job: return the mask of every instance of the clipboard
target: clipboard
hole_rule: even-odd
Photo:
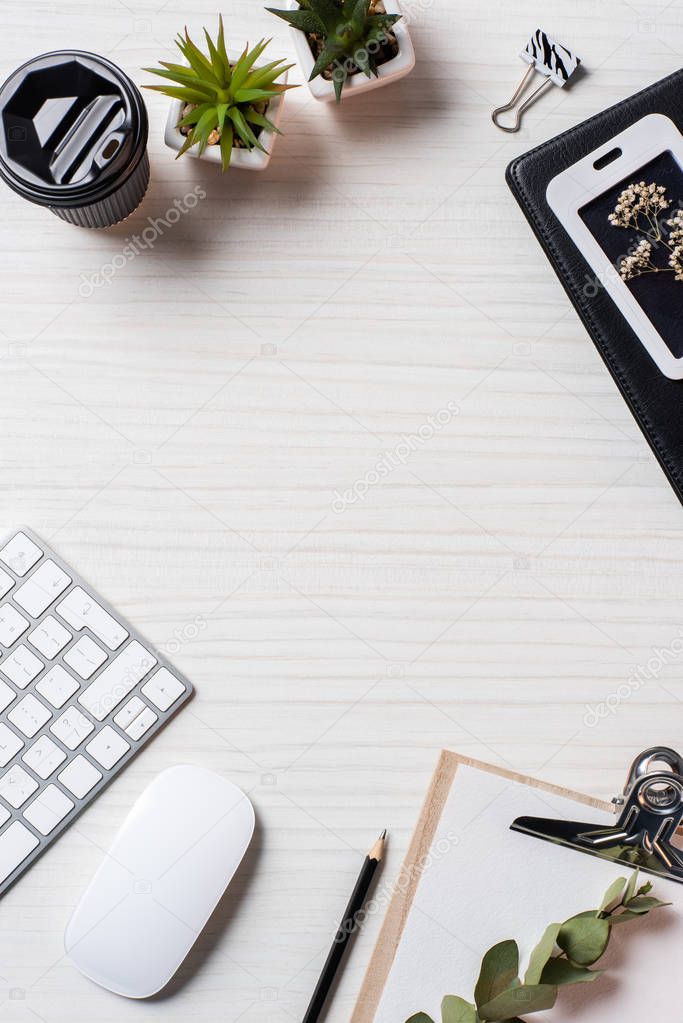
[[[615,822],[614,805],[514,772],[508,771],[452,752],[442,751],[399,877],[404,881],[395,887],[350,1023],[402,1023],[414,1012],[425,1011],[438,1020],[438,1004],[406,1004],[399,1017],[393,1004],[389,1013],[384,1002],[394,980],[424,878],[431,882],[422,866],[432,853],[445,811],[458,787],[459,778],[472,780],[476,771],[479,785],[488,796],[498,791],[514,791],[516,805],[530,808],[541,806],[551,815],[561,805],[565,817],[580,815],[606,826]],[[505,799],[493,795],[502,818],[498,837],[509,842],[527,842],[530,857],[557,857],[559,876],[564,877],[569,862],[579,873],[581,884],[568,877],[555,907],[554,893],[550,892],[549,906],[539,910],[544,922],[532,939],[537,940],[546,924],[590,907],[593,898],[598,900],[611,881],[630,872],[625,865],[577,854],[573,849],[554,847],[533,837],[512,831],[514,814],[509,814]],[[638,975],[643,953],[651,958],[665,946],[669,962],[661,964],[675,977],[676,943],[683,940],[683,915],[675,911],[683,908],[683,886],[658,877],[657,895],[675,903],[665,923],[647,920],[640,931],[632,931],[623,945],[623,961],[613,984],[603,977],[607,1001],[620,998],[619,983],[633,971]],[[593,988],[590,998],[572,1008],[571,994],[562,998],[548,1016],[548,1023],[570,1019],[611,1023],[613,1017]],[[517,908],[502,925],[510,930],[479,946],[473,937],[472,960],[478,963],[490,944],[508,937],[518,937],[523,916]],[[652,996],[652,986],[648,984],[647,1005],[655,1018],[672,1023],[673,991],[660,991],[661,1005]],[[470,998],[476,976],[459,988],[446,971],[439,998],[451,993]],[[614,1019],[624,1019],[623,1003],[616,1004]],[[575,899],[578,904],[566,913],[567,899]],[[416,964],[414,979],[419,987],[420,969]],[[637,1006],[629,1018],[641,1018]],[[452,884],[460,882],[457,874]]]

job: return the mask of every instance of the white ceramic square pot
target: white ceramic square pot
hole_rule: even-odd
[[[233,147],[229,169],[234,168],[248,170],[265,170],[270,161],[274,144],[277,138],[275,133],[262,129],[258,139],[267,151],[265,153],[255,148],[251,150],[239,147]],[[164,139],[165,143],[169,148],[179,151],[186,140],[186,136],[181,133],[177,126],[182,118],[182,111],[186,104],[180,100],[174,100],[171,105],[166,124]],[[183,157],[190,156],[221,165],[220,145],[207,146],[201,156],[196,145],[187,150]],[[279,126],[286,93],[281,93],[271,100],[266,111],[268,118],[275,126]],[[228,51],[228,56],[231,62],[236,61],[241,54],[236,51]],[[278,80],[278,84],[287,84],[288,73],[286,71]]]
[[[348,76],[344,86],[342,96],[342,102],[352,96],[361,94],[384,86],[408,75],[415,66],[415,50],[404,18],[394,25],[393,29],[398,45],[398,52],[395,57],[378,67],[378,76],[369,78],[361,72]],[[305,33],[290,25],[299,63],[312,94],[318,101],[336,101],[334,85],[332,81],[320,76],[312,81],[308,81],[314,66],[315,61]],[[402,14],[399,0],[384,0],[386,14]],[[283,7],[290,10],[299,10],[298,0],[285,0]]]

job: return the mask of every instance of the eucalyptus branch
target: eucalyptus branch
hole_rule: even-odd
[[[553,1008],[561,986],[595,982],[605,971],[591,968],[605,953],[614,927],[646,915],[653,910],[669,905],[650,895],[653,883],[647,882],[638,888],[638,872],[634,871],[629,879],[619,877],[607,890],[598,908],[580,913],[561,923],[550,924],[531,954],[523,981],[519,975],[519,949],[516,941],[508,940],[498,943],[488,950],[483,958],[472,1003],[456,995],[448,995],[441,1002],[442,1023],[525,1023],[520,1014],[527,1015]],[[425,1012],[417,1012],[405,1023],[435,1023]]]

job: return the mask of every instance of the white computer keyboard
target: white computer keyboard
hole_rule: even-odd
[[[192,686],[33,532],[23,528],[0,546],[0,896],[141,748],[192,695]]]

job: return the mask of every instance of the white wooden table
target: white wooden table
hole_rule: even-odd
[[[680,66],[683,57],[683,2],[409,0],[418,67],[403,83],[335,110],[312,102],[305,87],[287,97],[283,138],[265,175],[229,173],[187,158],[176,163],[161,142],[167,101],[149,93],[153,184],[133,219],[107,233],[78,230],[0,189],[2,528],[31,524],[195,681],[198,696],[14,888],[0,906],[0,1021],[134,1021],[162,1019],[283,1023],[300,1019],[365,849],[385,825],[392,835],[384,881],[395,876],[439,749],[444,746],[602,796],[619,788],[632,755],[655,742],[681,746],[681,662],[666,652],[681,632],[683,515],[505,185],[503,171],[510,158]],[[62,933],[71,911],[136,795],[161,769],[180,761],[222,772],[250,792],[259,819],[253,854],[173,995],[146,1004],[121,1000],[84,980],[63,956]],[[215,24],[216,9],[194,0],[3,0],[2,73],[44,50],[73,46],[105,53],[142,83],[140,68],[164,56],[177,29]],[[581,54],[588,72],[571,92],[553,91],[533,107],[519,136],[504,136],[489,123],[490,108],[507,98],[524,68],[516,55],[538,22]],[[200,184],[207,197],[99,289],[84,285],[148,225]],[[228,37],[237,44],[271,33],[274,52],[293,53],[287,29],[252,0],[225,0]],[[329,1020],[347,1020],[379,923],[376,915],[357,941]],[[643,681],[624,689],[639,664]]]

